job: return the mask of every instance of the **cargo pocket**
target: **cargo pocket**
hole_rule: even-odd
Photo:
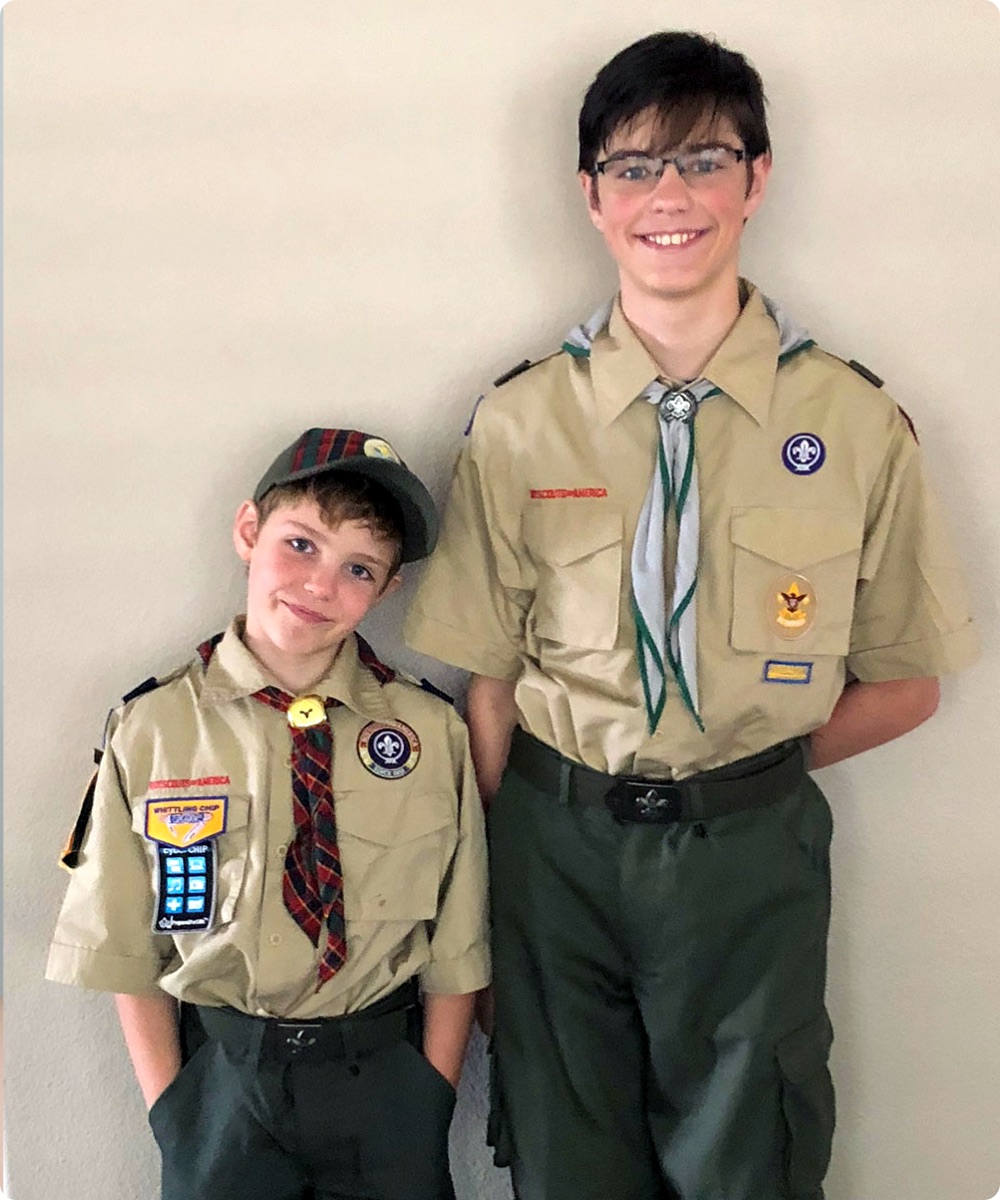
[[[369,793],[342,792],[336,798],[338,841],[345,882],[345,916],[349,922],[371,922],[432,920],[437,916],[440,887],[457,842],[453,797],[449,793],[412,795],[412,791],[375,799]]]
[[[819,1018],[788,1035],[777,1044],[776,1054],[781,1080],[781,1104],[786,1130],[786,1141],[784,1163],[786,1183],[790,1200],[811,1200],[817,1196],[829,1164],[835,1115],[833,1086],[828,1067],[828,1060],[833,1034],[828,1016],[824,1012]]]
[[[489,1109],[486,1136],[487,1145],[494,1149],[494,1165],[498,1167],[509,1167],[512,1163],[512,1147],[507,1119],[505,1115],[499,1069],[495,1047],[491,1040],[488,1051],[489,1071]]]
[[[846,655],[849,649],[863,533],[861,521],[848,513],[816,510],[750,508],[733,510],[730,535],[733,545],[733,605],[730,644],[737,650],[773,653]]]
[[[589,649],[609,650],[615,646],[618,631],[623,555],[623,528],[621,512],[601,506],[603,501],[567,501],[562,505],[530,508],[524,515],[523,537],[537,570],[537,584],[529,620],[537,638],[565,645]]]

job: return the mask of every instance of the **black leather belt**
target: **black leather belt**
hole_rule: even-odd
[[[299,1021],[251,1016],[233,1008],[185,1005],[208,1039],[220,1042],[241,1059],[251,1058],[258,1061],[283,1062],[317,1059],[329,1060],[351,1058],[412,1037],[420,1022],[420,1011],[416,985],[411,981],[383,1000],[359,1012],[340,1017],[308,1019]]]
[[[620,823],[664,824],[705,819],[772,804],[801,781],[805,773],[805,758],[800,740],[782,742],[759,753],[679,781],[610,776],[567,758],[517,727],[513,735],[508,766],[528,782],[551,795],[564,795],[572,802],[604,804]]]

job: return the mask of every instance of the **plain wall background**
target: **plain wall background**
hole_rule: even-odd
[[[984,663],[946,686],[940,715],[904,741],[820,774],[837,819],[830,1003],[838,1033],[834,1057],[841,1118],[828,1200],[987,1200],[1000,1186],[1000,941],[997,930],[1000,811],[992,781],[998,704],[998,431],[1000,10],[986,0],[617,0],[509,0],[504,5],[452,0],[284,0],[14,0],[5,9],[6,692],[7,1068],[9,1191],[13,1200],[153,1197],[157,1158],[107,998],[43,982],[45,951],[66,880],[53,861],[74,816],[107,709],[137,681],[177,664],[240,605],[242,575],[228,540],[231,514],[278,448],[308,424],[356,425],[388,435],[442,498],[472,396],[522,357],[546,353],[613,288],[614,274],[586,217],[574,178],[576,110],[591,75],[619,47],[655,28],[699,28],[748,53],[768,84],[776,162],[769,199],[746,235],[745,271],[805,323],[825,348],[871,366],[914,417],[967,568],[986,647]],[[510,1192],[480,1143],[485,1112],[483,1044],[474,1044],[452,1141],[459,1200],[499,1200]],[[452,686],[456,677],[399,647],[405,591],[368,629],[382,656]]]

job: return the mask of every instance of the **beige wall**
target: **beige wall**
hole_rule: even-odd
[[[776,158],[771,197],[747,235],[747,272],[804,321],[826,348],[869,364],[914,416],[963,553],[988,649],[984,665],[945,686],[941,714],[907,741],[821,774],[838,819],[830,1000],[838,1030],[834,1062],[842,1112],[829,1200],[986,1200],[1000,1188],[1000,941],[997,931],[1000,812],[989,768],[997,729],[999,460],[994,379],[1000,377],[998,158],[1000,11],[985,0],[510,0],[502,6],[458,0],[155,0],[13,0],[4,11],[6,239],[6,728],[8,1147],[12,1200],[152,1196],[156,1156],[105,999],[42,982],[43,955],[65,881],[52,862],[73,815],[107,707],[144,676],[172,666],[239,604],[240,574],[229,545],[229,515],[278,446],[309,423],[360,425],[388,434],[442,495],[472,394],[511,363],[546,351],[611,288],[612,275],[580,205],[573,175],[575,114],[584,84],[612,51],[650,29],[677,26],[713,31],[754,58],[769,86]],[[509,1194],[479,1146],[484,1111],[482,1046],[475,1046],[453,1145],[461,1200]],[[385,656],[413,665],[395,636],[404,598],[371,631]]]

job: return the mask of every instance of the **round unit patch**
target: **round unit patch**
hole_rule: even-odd
[[[382,439],[376,438],[369,438],[364,442],[363,451],[366,456],[386,459],[396,463],[400,463],[400,458],[390,444]]]
[[[421,748],[419,739],[414,730],[403,722],[371,722],[362,729],[358,737],[357,750],[360,760],[368,771],[379,778],[388,779],[402,778],[413,771],[419,760]]]
[[[804,576],[789,573],[777,580],[768,596],[765,617],[768,627],[783,639],[792,640],[801,637],[813,626],[817,613],[817,601],[813,586]]]
[[[785,467],[794,474],[809,475],[819,470],[825,461],[826,453],[825,445],[817,435],[805,431],[794,435],[787,439],[782,448],[782,461]]]

